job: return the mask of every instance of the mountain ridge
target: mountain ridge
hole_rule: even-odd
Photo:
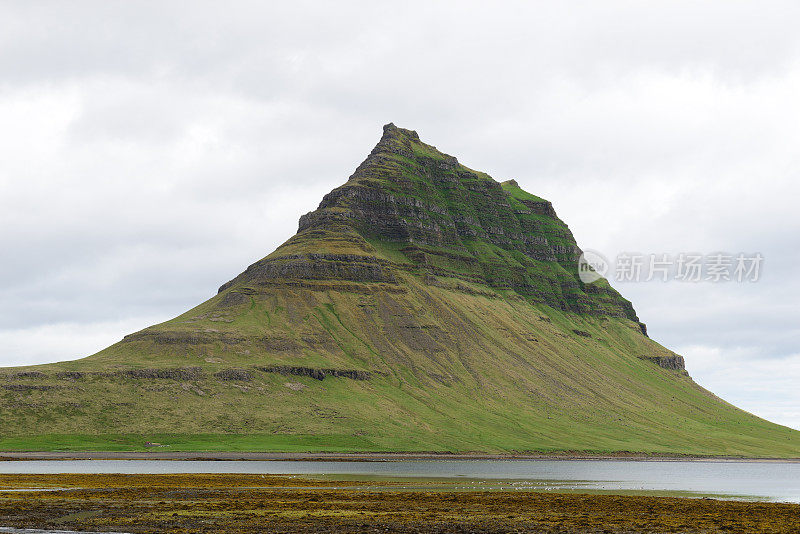
[[[514,180],[499,182],[422,142],[416,132],[388,124],[374,149],[345,182],[324,197],[316,210],[301,216],[295,236],[224,284],[212,298],[175,318],[126,336],[121,342],[81,360],[0,371],[0,449],[95,448],[116,450],[141,448],[145,442],[166,443],[175,450],[530,452],[577,452],[800,457],[800,434],[737,409],[691,381],[682,358],[649,338],[632,305],[603,279],[586,285],[577,274],[580,247],[549,201],[523,191]]]
[[[551,203],[524,191],[513,181],[498,183],[486,174],[473,171],[458,163],[457,159],[421,142],[415,131],[398,128],[391,123],[384,126],[383,136],[371,153],[342,186],[325,195],[318,209],[301,217],[297,234],[264,259],[250,266],[246,272],[220,288],[221,293],[240,279],[267,279],[289,275],[302,259],[302,254],[280,254],[285,249],[291,249],[308,233],[316,251],[324,247],[313,239],[336,233],[350,236],[349,244],[360,253],[337,257],[314,253],[310,256],[317,264],[306,263],[302,277],[318,279],[336,278],[353,281],[393,282],[392,272],[401,266],[377,259],[357,237],[374,238],[405,245],[401,251],[417,273],[422,271],[429,276],[443,275],[502,289],[512,289],[529,297],[567,310],[624,316],[638,322],[633,306],[607,284],[585,285],[577,276],[577,262],[581,252],[566,224],[558,218]],[[481,261],[474,241],[522,256],[503,257],[501,262]],[[535,287],[531,279],[549,281],[551,288]],[[534,262],[553,263],[554,273],[542,268]],[[480,209],[453,209],[480,203]],[[342,262],[361,263],[349,269],[343,267]],[[516,269],[503,269],[509,261],[515,264]],[[605,303],[597,302],[602,295],[608,296]],[[536,268],[530,276],[524,271]]]

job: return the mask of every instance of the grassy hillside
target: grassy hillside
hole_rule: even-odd
[[[173,450],[489,451],[494,452],[575,450],[601,452],[625,450],[663,453],[798,456],[799,434],[740,411],[699,387],[682,371],[665,369],[642,357],[671,354],[641,334],[636,324],[626,319],[578,316],[512,299],[469,294],[436,287],[424,287],[411,279],[408,294],[369,294],[307,290],[259,296],[220,313],[221,295],[180,317],[154,328],[153,332],[196,333],[198,322],[217,337],[189,347],[146,337],[120,343],[88,359],[10,371],[0,383],[27,387],[1,390],[3,424],[0,436],[0,449],[52,449],[75,448],[115,450],[143,447],[145,440],[166,444]],[[319,349],[286,358],[272,346],[218,341],[227,335],[257,334],[266,323],[285,336],[269,338],[288,345],[312,338]],[[367,380],[329,376],[323,379],[261,370],[276,365],[362,370],[371,373]],[[163,377],[124,374],[130,369],[165,369]]]
[[[513,181],[500,184],[420,142],[415,133],[388,126],[381,142],[345,185],[326,196],[318,210],[302,218],[298,234],[222,288],[219,294],[177,318],[136,333],[93,356],[76,361],[25,368],[0,369],[0,450],[36,449],[132,450],[154,441],[172,450],[544,452],[572,450],[602,453],[621,451],[671,454],[800,457],[800,432],[775,425],[735,408],[694,383],[684,371],[681,358],[648,338],[631,305],[602,280],[587,286],[576,277],[577,244],[548,201],[522,191]]]

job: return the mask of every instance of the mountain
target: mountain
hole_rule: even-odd
[[[737,409],[694,383],[684,369],[683,359],[649,338],[632,305],[602,279],[587,285],[578,276],[579,247],[550,202],[522,190],[515,181],[498,182],[419,140],[417,133],[388,124],[378,144],[344,184],[325,196],[317,210],[301,217],[297,234],[219,289],[218,294],[179,317],[132,334],[93,356],[70,362],[0,370],[0,449],[130,449],[156,442],[176,450],[482,451],[486,452],[565,451],[800,457],[800,434]]]

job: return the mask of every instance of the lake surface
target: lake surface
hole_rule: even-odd
[[[0,473],[45,474],[74,473],[116,473],[139,474],[195,473],[276,474],[293,474],[344,480],[377,480],[408,481],[407,489],[425,489],[438,484],[444,489],[515,491],[524,490],[584,492],[671,494],[800,503],[800,463],[794,462],[577,460],[503,460],[401,460],[379,461],[209,461],[155,460],[48,460],[0,461]]]

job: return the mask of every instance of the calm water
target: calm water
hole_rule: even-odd
[[[468,489],[628,492],[676,493],[690,495],[712,495],[731,498],[794,502],[800,503],[800,463],[784,462],[697,461],[511,460],[423,460],[338,462],[328,461],[200,461],[156,460],[57,460],[53,461],[14,461],[0,462],[0,473],[52,474],[65,473],[118,473],[141,474],[179,473],[295,474],[320,476],[337,479],[376,479],[407,480],[410,488],[420,481],[447,483],[449,487]]]

